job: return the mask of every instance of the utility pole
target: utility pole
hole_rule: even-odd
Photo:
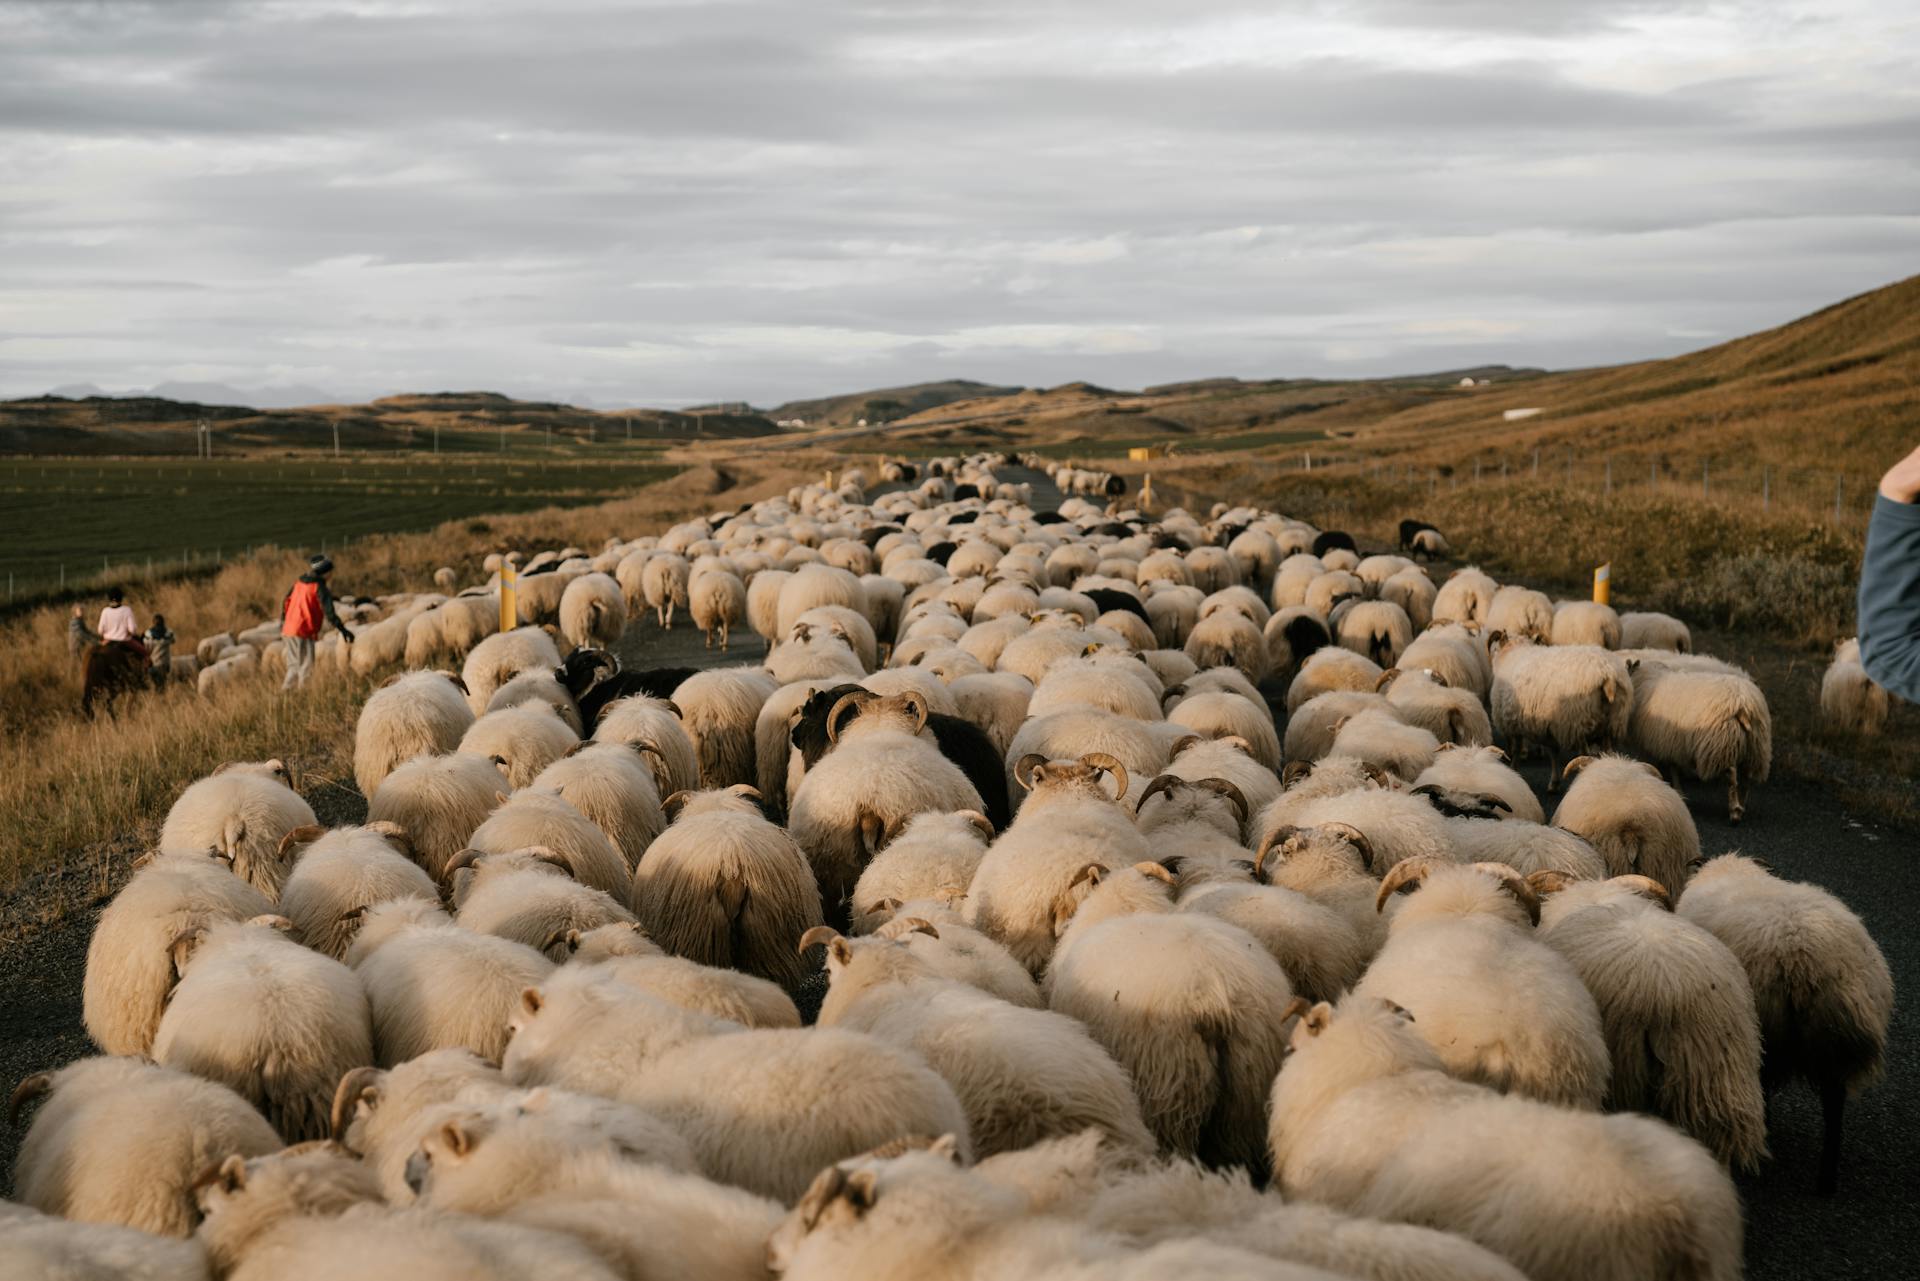
[[[337,459],[340,455],[339,427],[336,419],[332,424],[333,444],[333,453]]]

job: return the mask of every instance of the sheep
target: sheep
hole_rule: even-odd
[[[1401,720],[1396,709],[1369,708],[1343,718],[1336,725],[1333,740],[1328,749],[1329,754],[1352,757],[1375,764],[1409,782],[1432,764],[1440,741],[1427,730]]]
[[[468,652],[461,674],[467,688],[469,705],[477,716],[485,713],[494,693],[520,672],[538,668],[551,669],[559,666],[561,657],[551,637],[540,627],[523,626],[510,631],[494,633],[481,640]]]
[[[544,628],[557,624],[561,602],[568,584],[584,572],[584,567],[570,569],[558,563],[537,572],[532,572],[534,568],[530,563],[529,570],[519,575],[516,588],[517,616],[529,623]]]
[[[201,639],[196,643],[195,654],[203,667],[210,666],[219,660],[220,653],[236,645],[236,640],[231,632],[221,632]]]
[[[1367,657],[1383,669],[1393,668],[1404,650],[1414,637],[1414,627],[1405,610],[1388,600],[1357,601],[1336,612],[1332,622],[1335,641],[1342,647]]]
[[[201,1171],[231,1152],[250,1157],[279,1149],[282,1141],[260,1113],[224,1085],[132,1057],[92,1057],[25,1078],[13,1093],[10,1117],[16,1129],[23,1106],[32,1098],[46,1096],[21,1144],[13,1169],[14,1193],[22,1203],[46,1213],[88,1223],[115,1224],[166,1237],[190,1237],[197,1220],[192,1188]]]
[[[1237,880],[1251,877],[1252,864],[1242,843],[1242,833],[1250,815],[1248,800],[1235,784],[1225,779],[1206,777],[1190,780],[1168,772],[1155,777],[1143,788],[1133,806],[1136,826],[1153,848],[1165,851],[1157,861],[1177,874],[1181,886],[1226,879]]]
[[[1428,786],[1414,789],[1416,795],[1424,794],[1447,814],[1446,829],[1458,861],[1473,863],[1495,863],[1510,867],[1524,876],[1548,871],[1579,880],[1603,880],[1609,875],[1609,864],[1595,847],[1573,832],[1511,817],[1499,808],[1498,798],[1468,797],[1472,810],[1450,808],[1442,798],[1456,795]],[[1490,800],[1495,803],[1482,809],[1476,802]]]
[[[1012,1005],[1040,1009],[1046,1004],[1033,977],[1006,946],[965,923],[959,912],[934,899],[905,900],[891,918],[872,932],[902,942],[923,959],[936,973],[971,985]],[[934,934],[920,928],[923,923],[935,926]]]
[[[1491,661],[1477,631],[1464,624],[1436,624],[1419,634],[1401,654],[1400,670],[1428,670],[1454,688],[1470,692],[1484,703],[1491,686]]]
[[[850,572],[820,564],[809,564],[801,568],[782,585],[779,601],[777,636],[791,636],[795,624],[809,611],[822,607],[832,606],[859,613],[863,605],[859,578]]]
[[[559,630],[572,646],[610,647],[616,644],[626,629],[627,619],[626,599],[618,582],[608,574],[595,572],[581,575],[566,584],[558,606]]]
[[[603,830],[560,794],[531,790],[516,793],[495,811],[469,836],[469,848],[480,854],[508,854],[536,846],[548,849],[573,879],[624,904],[631,892],[632,880],[625,858]],[[441,870],[443,883],[458,870],[458,855]]]
[[[1324,618],[1302,605],[1290,605],[1277,609],[1263,629],[1268,652],[1270,674],[1275,678],[1284,678],[1291,681],[1308,657],[1332,644],[1331,633]]]
[[[1288,1198],[1316,1201],[1348,1213],[1454,1231],[1504,1256],[1529,1276],[1631,1281],[1658,1276],[1690,1276],[1732,1281],[1741,1275],[1742,1228],[1738,1196],[1713,1157],[1694,1141],[1647,1117],[1587,1113],[1493,1092],[1482,1085],[1450,1079],[1409,1011],[1355,994],[1334,1007],[1316,1005],[1294,1026],[1291,1055],[1272,1085],[1270,1139],[1276,1182]]]
[[[218,856],[202,854],[160,854],[142,864],[102,913],[89,940],[83,984],[82,1019],[89,1036],[104,1053],[119,1055],[145,1055],[150,1049],[174,981],[169,949],[173,939],[196,928],[247,919],[272,912],[272,903],[257,889],[235,876]]]
[[[506,1048],[508,1019],[524,988],[541,983],[554,967],[541,953],[522,943],[457,927],[432,900],[404,899],[370,908],[345,959],[361,980],[367,996],[373,1027],[376,1063],[389,1068],[435,1050],[462,1048],[496,1061]]]
[[[392,824],[378,823],[329,831],[316,827],[296,829],[283,840],[283,850],[298,850],[297,859],[281,893],[279,906],[304,944],[336,960],[342,959],[365,910],[378,903],[404,897],[434,898],[437,894],[436,882],[409,858],[411,850],[404,834]]]
[[[1686,665],[1702,661],[1669,656],[1663,661],[1639,661],[1632,670],[1633,698],[1627,736],[1637,756],[1667,771],[1677,785],[1681,769],[1702,780],[1726,780],[1728,821],[1737,825],[1743,817],[1749,788],[1769,778],[1772,758],[1772,721],[1765,695],[1750,677],[1736,669],[1702,670]]]
[[[1306,659],[1290,683],[1286,698],[1286,706],[1290,716],[1312,699],[1328,692],[1374,692],[1384,670],[1366,657],[1341,647],[1329,646],[1316,651]]]
[[[545,702],[532,702],[496,711],[490,711],[475,720],[460,740],[457,751],[490,760],[499,767],[508,785],[516,789],[524,786],[581,740],[571,727]]]
[[[767,657],[765,666],[775,682],[785,685],[804,680],[831,679],[858,681],[868,673],[847,638],[829,631],[800,624],[789,635],[789,639],[778,644]]]
[[[954,697],[959,716],[980,727],[1003,757],[1009,753],[1015,737],[1025,721],[1034,687],[1026,678],[1014,673],[988,672],[961,676],[950,681],[949,688]]]
[[[271,901],[276,898],[289,868],[278,847],[287,832],[316,823],[312,808],[292,790],[289,771],[276,759],[258,763],[228,763],[187,787],[169,810],[159,837],[159,852],[198,855],[215,852],[228,861],[236,875],[254,886]]]
[[[1444,676],[1429,669],[1396,669],[1383,673],[1380,679],[1381,690],[1401,720],[1431,733],[1440,743],[1464,746],[1483,746],[1492,743],[1492,725],[1486,710],[1479,698],[1468,690],[1452,688]]]
[[[1485,625],[1490,632],[1503,632],[1511,636],[1523,636],[1539,645],[1551,644],[1554,611],[1551,599],[1541,592],[1511,584],[1499,588],[1494,594],[1485,617]]]
[[[1222,919],[1255,937],[1286,973],[1294,991],[1311,999],[1327,999],[1348,989],[1359,979],[1368,955],[1367,940],[1342,913],[1289,888],[1255,883],[1245,849],[1238,849],[1239,856],[1223,872],[1203,867],[1196,875],[1191,856],[1174,856],[1181,864],[1175,869],[1182,887],[1178,905],[1182,911],[1199,912]],[[1168,842],[1176,848],[1190,848],[1187,844]]]
[[[616,922],[585,931],[572,931],[566,939],[571,965],[596,965],[620,983],[683,1008],[750,1027],[799,1027],[802,1021],[794,1002],[776,983],[731,969],[709,966],[667,954],[647,937],[636,922]]]
[[[442,754],[454,751],[475,719],[461,679],[452,672],[409,672],[390,679],[365,700],[356,724],[354,747],[354,775],[361,794],[371,802],[381,784],[400,764],[422,754]]]
[[[966,984],[943,976],[903,942],[888,938],[844,939],[823,926],[801,942],[828,935],[825,951],[829,990],[819,1013],[819,1026],[864,1032],[920,1055],[951,1084],[964,1109],[976,1153],[983,1157],[1096,1128],[1120,1147],[1148,1154],[1154,1146],[1125,1072],[1079,1023],[1058,1013],[1009,1005]],[[936,927],[922,922],[915,928],[939,936]]]
[[[1079,873],[1090,864],[1137,863],[1152,857],[1147,842],[1116,801],[1127,794],[1128,770],[1107,753],[1090,752],[1073,761],[1050,761],[1036,753],[1024,755],[1015,763],[1014,780],[1030,793],[1011,826],[992,843],[973,876],[963,916],[967,923],[1003,943],[1029,971],[1038,975],[1054,951],[1056,914],[1083,895]],[[1112,777],[1116,797],[1108,798],[1099,780],[1103,773]]]
[[[1613,650],[1622,648],[1622,627],[1619,615],[1608,605],[1591,601],[1564,601],[1555,605],[1549,635],[1549,643],[1556,645],[1588,645]]]
[[[687,606],[689,595],[690,564],[684,556],[663,551],[649,557],[641,569],[642,596],[646,605],[654,610],[657,624],[663,630],[670,630],[675,609]]]
[[[1548,871],[1527,878],[1543,899],[1538,937],[1572,964],[1599,1005],[1612,1059],[1607,1109],[1653,1113],[1698,1140],[1735,1171],[1754,1171],[1766,1153],[1765,1102],[1760,1082],[1761,1042],[1751,987],[1739,960],[1709,932],[1673,914],[1665,886],[1641,876],[1582,882]]]
[[[484,713],[492,713],[533,704],[542,704],[551,708],[577,739],[584,733],[585,718],[571,691],[560,678],[565,669],[536,668],[521,672],[499,687],[488,701]]]
[[[456,752],[448,755],[417,757],[398,766],[386,777],[368,806],[368,823],[390,823],[405,835],[417,863],[438,884],[446,865],[504,797],[505,781],[491,760]]]
[[[1243,930],[1207,914],[1171,910],[1171,875],[1149,863],[1105,876],[1072,914],[1046,979],[1049,1009],[1081,1020],[1095,1038],[1128,1070],[1149,1129],[1166,1150],[1216,1164],[1243,1164],[1260,1177],[1267,1158],[1258,1136],[1269,1086],[1285,1052],[1284,1023],[1292,994],[1287,974],[1257,940]]]
[[[629,743],[651,760],[659,793],[664,798],[678,791],[700,787],[699,758],[692,739],[682,722],[681,708],[670,700],[640,695],[619,698],[604,709],[594,730],[593,741]]]
[[[1291,826],[1312,827],[1347,823],[1366,838],[1362,848],[1367,868],[1377,875],[1406,858],[1424,857],[1442,862],[1454,861],[1453,842],[1445,820],[1424,798],[1396,790],[1397,780],[1375,766],[1349,758],[1334,757],[1316,767],[1310,779],[1291,788],[1257,817],[1256,825],[1262,836],[1256,849],[1268,845],[1282,829]],[[1316,787],[1323,773],[1329,775],[1327,790]],[[1339,762],[1339,768],[1327,769],[1327,762]],[[1364,781],[1351,783],[1356,774]]]
[[[259,1109],[288,1141],[326,1137],[334,1085],[347,1069],[372,1063],[372,1032],[367,998],[355,974],[339,962],[301,946],[280,933],[285,917],[268,917],[195,929],[175,940],[171,950],[180,979],[154,1037],[153,1056],[156,1062],[226,1084]]]
[[[1347,720],[1364,712],[1374,712],[1395,721],[1400,721],[1399,711],[1383,696],[1375,693],[1336,690],[1317,695],[1296,708],[1288,720],[1283,746],[1283,755],[1288,763],[1317,761],[1329,753],[1340,728]]]
[[[1859,640],[1854,638],[1838,643],[1833,659],[1823,675],[1820,690],[1821,716],[1826,725],[1833,730],[1871,736],[1879,735],[1885,724],[1890,710],[1888,692],[1869,678],[1860,660]]]
[[[991,823],[980,811],[962,810],[950,812],[924,811],[910,817],[897,835],[863,869],[851,895],[851,929],[856,935],[872,932],[892,914],[882,904],[932,898],[958,909],[995,833]]]
[[[963,772],[920,736],[929,716],[925,700],[915,693],[885,698],[854,692],[842,695],[829,711],[825,727],[835,748],[809,769],[792,799],[788,828],[809,859],[830,917],[845,921],[844,904],[865,864],[880,851],[910,816],[924,811],[983,810],[986,804]]]
[[[1707,861],[1694,875],[1676,907],[1680,917],[1712,933],[1737,956],[1751,984],[1762,1041],[1761,1083],[1767,1093],[1795,1077],[1805,1078],[1821,1096],[1825,1129],[1818,1182],[1822,1196],[1837,1190],[1844,1104],[1848,1096],[1876,1079],[1882,1071],[1894,989],[1885,958],[1857,916],[1836,898],[1814,884],[1779,881],[1758,861],[1729,853]]]
[[[1589,646],[1545,646],[1495,631],[1492,635],[1494,678],[1491,693],[1492,719],[1496,732],[1521,754],[1536,745],[1547,755],[1549,793],[1559,790],[1559,760],[1591,750],[1607,751],[1625,741],[1635,698],[1635,685],[1629,667],[1617,652]]]
[[[1085,658],[1068,658],[1052,663],[1035,687],[1029,701],[1027,715],[1037,717],[1076,707],[1089,707],[1137,720],[1150,721],[1162,719],[1158,690],[1141,679],[1115,679],[1112,670],[1094,664]]]
[[[569,955],[568,935],[615,923],[632,923],[635,919],[624,904],[604,892],[574,882],[564,859],[541,846],[512,853],[486,855],[467,850],[449,866],[458,926],[529,945],[558,963]]]
[[[1621,612],[1619,616],[1621,639],[1617,648],[1632,649],[1662,649],[1684,654],[1693,652],[1690,632],[1685,623],[1667,614],[1655,612]]]
[[[1514,869],[1498,864],[1453,865],[1411,858],[1392,867],[1378,890],[1377,911],[1400,895],[1385,945],[1353,990],[1354,998],[1383,997],[1413,1013],[1416,1033],[1426,1039],[1453,1076],[1568,1107],[1597,1109],[1605,1097],[1611,1062],[1597,1006],[1571,965],[1530,934],[1540,912],[1536,893]]]
[[[0,1274],[19,1277],[56,1278],[60,1281],[208,1281],[204,1251],[197,1242],[162,1239],[136,1230],[45,1215],[24,1207],[0,1201]]]
[[[1167,721],[1203,738],[1235,737],[1245,744],[1250,755],[1270,770],[1277,770],[1282,762],[1281,741],[1274,727],[1274,716],[1262,699],[1250,700],[1238,694],[1195,689],[1195,684],[1205,677],[1204,673],[1182,689],[1183,697],[1167,714]]]
[[[793,576],[789,571],[769,569],[754,574],[745,586],[745,614],[751,629],[763,638],[765,649],[770,652],[777,640],[786,634],[779,626],[779,596],[788,580]]]
[[[1475,623],[1486,625],[1498,584],[1477,567],[1467,566],[1453,572],[1440,586],[1433,605],[1431,618],[1434,624],[1457,623]]]
[[[1125,767],[1131,777],[1146,779],[1158,773],[1165,764],[1173,741],[1186,736],[1181,727],[1160,723],[1140,722],[1092,709],[1073,709],[1027,720],[1016,733],[1007,751],[1009,792],[1018,810],[1024,790],[1015,774],[1019,761],[1030,754],[1049,759],[1085,758],[1091,752],[1103,752]]]
[[[1363,599],[1367,593],[1366,584],[1357,575],[1328,563],[1325,570],[1309,582],[1299,603],[1323,618],[1330,618],[1336,606],[1350,599]]]
[[[1350,927],[1363,961],[1377,953],[1385,941],[1387,922],[1375,909],[1379,881],[1370,869],[1374,859],[1370,841],[1358,829],[1336,820],[1312,828],[1278,827],[1263,841],[1255,860],[1255,878],[1263,883],[1292,891],[1335,913]]]
[[[1175,741],[1163,772],[1193,783],[1213,777],[1233,784],[1243,798],[1249,814],[1241,824],[1241,839],[1243,843],[1253,835],[1253,817],[1280,796],[1282,790],[1278,777],[1273,770],[1254,757],[1252,745],[1234,734],[1208,740],[1189,735]]]
[[[1238,610],[1222,609],[1200,619],[1189,632],[1183,648],[1185,653],[1202,669],[1218,666],[1235,666],[1255,684],[1265,679],[1269,671],[1269,659],[1264,635],[1261,628],[1265,620],[1257,623]]]
[[[762,705],[755,721],[754,732],[756,775],[754,782],[769,816],[778,820],[784,819],[789,800],[789,777],[797,768],[798,757],[791,740],[791,733],[815,693],[838,683],[830,680],[808,680],[778,686]]]
[[[1699,835],[1683,797],[1663,781],[1654,766],[1619,755],[1577,758],[1566,766],[1565,778],[1572,780],[1554,813],[1553,825],[1583,837],[1605,858],[1610,875],[1645,875],[1676,893],[1685,885],[1690,865],[1701,856]]]
[[[332,1141],[361,1158],[377,1178],[383,1195],[390,1204],[405,1205],[415,1197],[405,1178],[406,1165],[428,1131],[444,1113],[444,1105],[465,1102],[471,1104],[504,1097],[511,1092],[497,1066],[466,1048],[430,1050],[389,1068],[358,1068],[343,1076],[336,1089],[330,1119]]]
[[[1416,568],[1406,568],[1388,577],[1379,587],[1379,600],[1399,606],[1405,612],[1415,633],[1423,632],[1433,620],[1433,609],[1437,598],[1438,588],[1424,571]]]
[[[806,610],[799,616],[789,634],[794,636],[802,628],[838,637],[852,649],[864,673],[872,672],[878,666],[878,639],[871,625],[857,605],[821,604]]]
[[[651,938],[670,953],[704,964],[737,968],[794,990],[807,972],[792,951],[792,940],[823,921],[821,896],[804,854],[789,833],[768,821],[758,807],[755,789],[741,785],[725,791],[669,798],[668,811],[679,811],[671,826],[655,840],[633,878],[631,908]]]
[[[1441,744],[1432,761],[1412,782],[1415,789],[1432,786],[1451,792],[1496,797],[1514,818],[1537,824],[1546,822],[1543,808],[1524,778],[1512,768],[1504,751],[1490,745],[1470,747]]]

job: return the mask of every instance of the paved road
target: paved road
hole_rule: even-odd
[[[1745,823],[1735,829],[1724,822],[1724,794],[1713,787],[1694,788],[1689,797],[1708,855],[1735,849],[1768,859],[1782,877],[1815,882],[1837,894],[1859,912],[1892,964],[1898,1000],[1887,1077],[1851,1105],[1840,1196],[1822,1200],[1812,1190],[1821,1132],[1818,1104],[1806,1089],[1794,1086],[1773,1100],[1770,1139],[1774,1160],[1760,1176],[1740,1182],[1747,1210],[1748,1275],[1758,1281],[1829,1281],[1914,1275],[1911,1244],[1920,1237],[1920,1200],[1914,1197],[1911,1163],[1920,1129],[1920,1057],[1913,1038],[1920,981],[1920,834],[1852,816],[1833,797],[1811,785],[1781,779],[1754,791]],[[90,910],[22,945],[0,951],[0,1086],[90,1052],[78,1017],[85,948],[98,910]],[[729,655],[703,649],[699,632],[684,624],[665,634],[645,619],[636,622],[619,649],[627,666],[707,666],[754,661],[762,651],[757,637],[745,634]],[[357,797],[343,789],[310,799],[326,822],[350,822],[362,816]],[[0,1160],[10,1168],[19,1134],[0,1133]],[[1049,485],[1035,496],[1051,505],[1058,500]],[[1545,773],[1537,768],[1529,777],[1539,789]]]

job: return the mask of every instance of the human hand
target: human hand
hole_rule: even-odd
[[[1890,500],[1905,504],[1912,504],[1920,500],[1920,449],[1916,449],[1885,473],[1880,482],[1879,492]]]

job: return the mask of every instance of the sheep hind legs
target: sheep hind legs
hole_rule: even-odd
[[[1820,1084],[1824,1126],[1824,1133],[1817,1184],[1817,1193],[1822,1196],[1833,1196],[1837,1191],[1844,1106],[1847,1090],[1844,1081],[1830,1080]]]
[[[1730,767],[1728,774],[1728,820],[1731,825],[1740,823],[1744,815],[1744,800],[1746,788],[1741,782],[1738,766]]]

